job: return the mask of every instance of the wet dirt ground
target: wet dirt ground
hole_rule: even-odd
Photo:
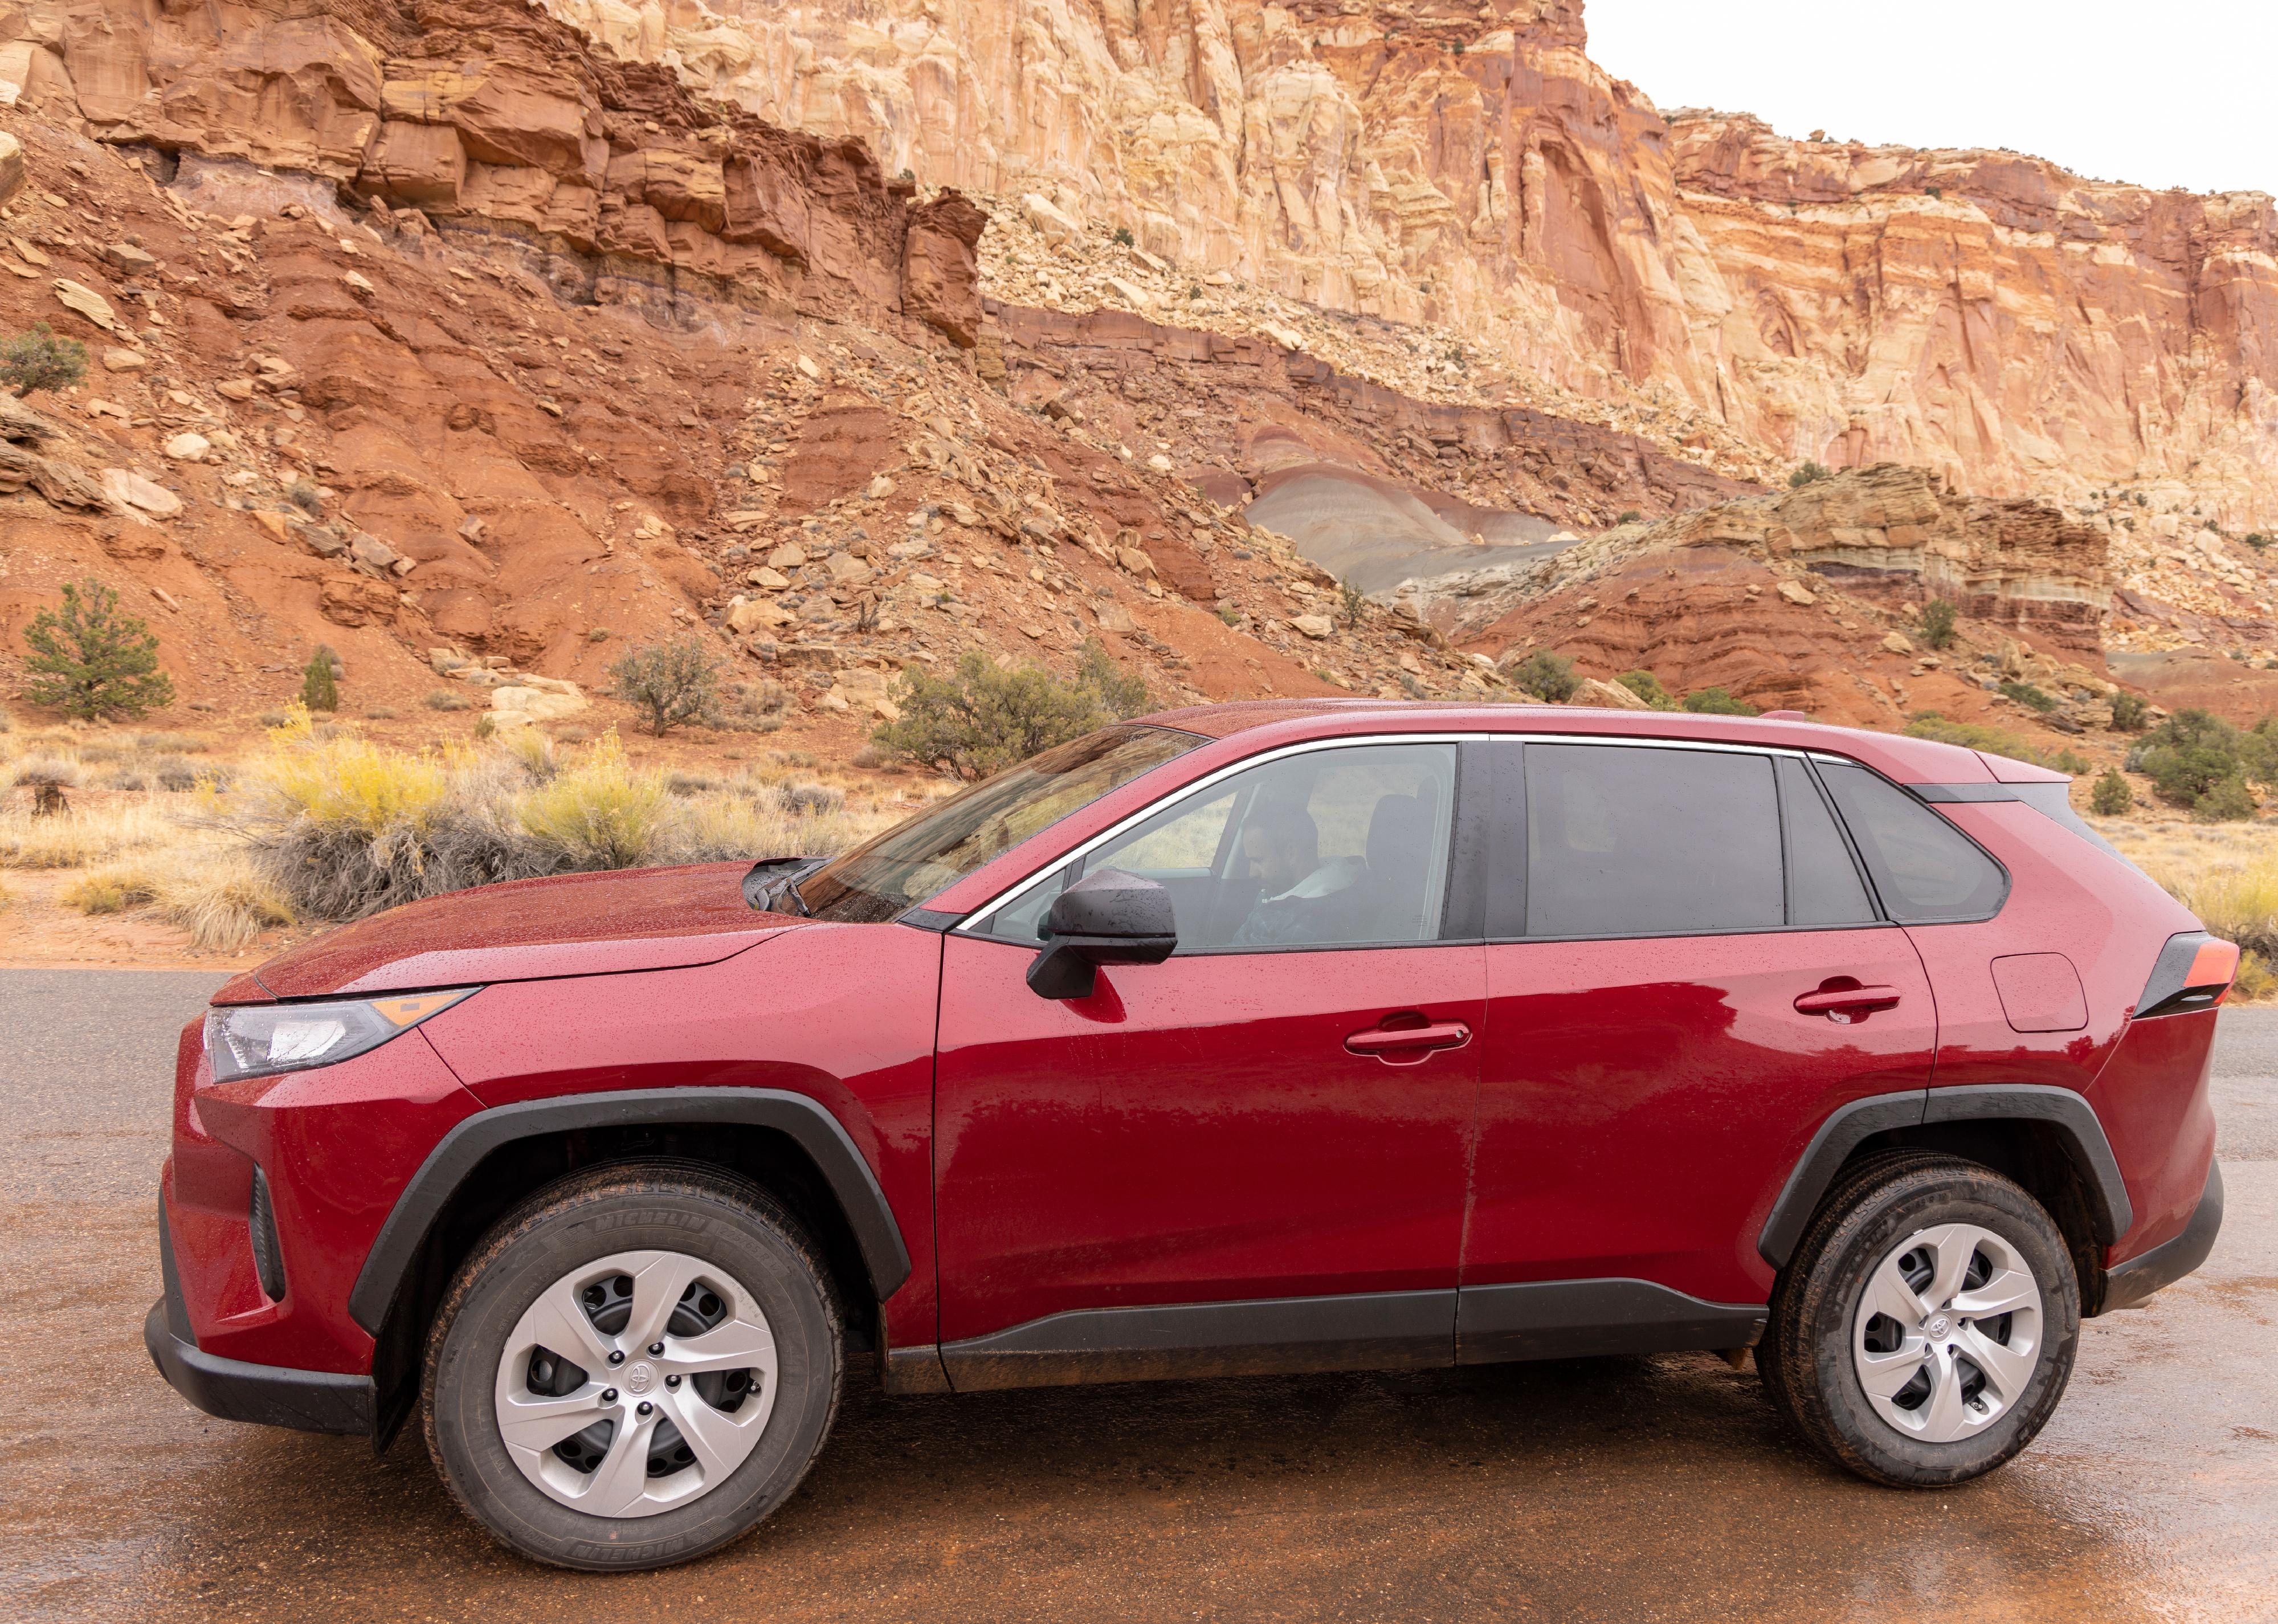
[[[376,1460],[366,1444],[219,1423],[194,1413],[157,1380],[140,1344],[141,1315],[158,1291],[152,1190],[164,1145],[172,1034],[219,977],[159,972],[0,971],[0,1070],[9,1109],[0,1184],[0,1616],[13,1620],[2003,1620],[2278,1619],[2278,1384],[2269,1359],[2278,1307],[2278,1010],[2224,1015],[2217,1088],[2230,1211],[2210,1265],[2142,1310],[2089,1323],[2069,1394],[2037,1445],[2004,1471],[1961,1490],[1920,1495],[1870,1489],[1808,1456],[1783,1434],[1754,1382],[1706,1354],[1395,1375],[1332,1375],[888,1400],[858,1379],[822,1462],[792,1503],[753,1536],[709,1560],[664,1574],[603,1579],[537,1569],[496,1550],[455,1511],[412,1436]]]

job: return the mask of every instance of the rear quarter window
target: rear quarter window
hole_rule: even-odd
[[[2008,880],[2001,867],[1951,823],[1881,776],[1855,764],[1821,762],[1819,771],[1867,868],[1889,917],[1904,925],[1983,920],[1999,911]]]

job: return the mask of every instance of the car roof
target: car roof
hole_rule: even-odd
[[[1392,701],[1357,698],[1243,701],[1165,710],[1140,720],[1257,748],[1342,734],[1405,732],[1564,733],[1782,747],[1848,757],[1904,784],[1966,784],[2064,781],[2066,775],[1941,741],[1796,720],[1540,704]]]

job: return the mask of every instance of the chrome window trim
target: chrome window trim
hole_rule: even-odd
[[[1404,744],[1527,743],[1684,749],[1854,762],[1846,758],[1798,747],[1726,741],[1634,738],[1617,734],[1467,731],[1349,735],[1301,741],[1238,759],[1147,804],[967,911],[948,931],[990,940],[973,928],[974,923],[1020,900],[1035,886],[1189,795],[1200,793],[1236,774],[1270,762],[1321,750]]]

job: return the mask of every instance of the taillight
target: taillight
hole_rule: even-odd
[[[2236,945],[2203,932],[2188,932],[2171,937],[2163,948],[2137,1007],[2137,1020],[2202,1010],[2218,1006],[2230,987],[2238,966],[2241,952]]]

